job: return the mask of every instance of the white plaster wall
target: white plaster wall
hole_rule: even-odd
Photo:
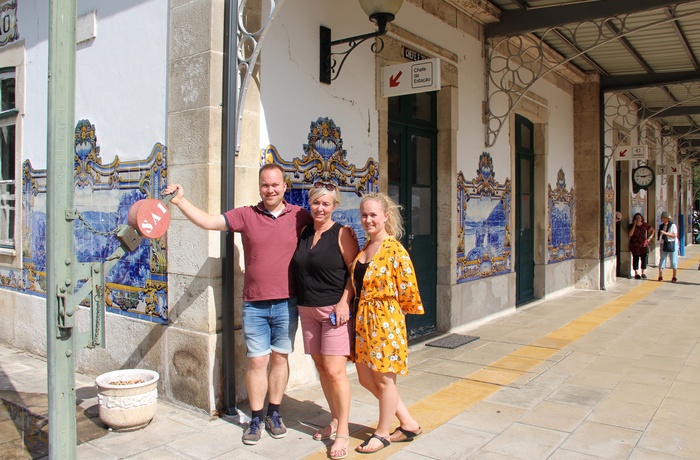
[[[508,156],[494,155],[492,149],[485,149],[485,128],[482,121],[483,102],[485,101],[485,91],[483,45],[480,40],[471,35],[446,25],[435,17],[427,14],[405,1],[395,23],[410,32],[419,36],[428,37],[430,41],[458,56],[458,62],[454,63],[458,68],[458,130],[456,134],[457,151],[456,172],[462,171],[467,179],[475,177],[479,156],[486,150],[492,154],[497,181],[503,183],[508,176],[509,160]],[[456,184],[456,177],[447,178]]]
[[[610,257],[605,259],[604,264],[604,268],[605,272],[604,277],[604,288],[614,285],[617,281],[617,262],[615,257]]]
[[[574,179],[574,116],[573,95],[546,81],[539,81],[533,85],[532,92],[547,100],[549,119],[545,121],[548,125],[547,130],[548,155],[547,184],[556,187],[558,169],[564,169],[567,190],[575,188]]]
[[[575,283],[574,275],[575,267],[575,260],[567,260],[552,264],[547,264],[545,267],[545,298],[551,298],[563,295],[573,290]]]
[[[304,8],[292,7],[282,8],[268,35],[263,50],[261,79],[264,120],[260,143],[262,147],[270,143],[276,146],[281,155],[286,159],[302,155],[310,123],[320,116],[329,116],[340,126],[349,161],[362,166],[368,157],[378,158],[378,130],[376,104],[376,62],[367,42],[359,46],[348,58],[338,78],[329,85],[320,84],[318,80],[319,66],[319,25],[331,28],[333,40],[373,31],[374,27],[356,2],[307,0]],[[480,41],[448,26],[406,1],[393,23],[419,36],[429,36],[431,41],[459,56],[459,96],[458,169],[474,170],[484,143],[481,109],[484,96],[483,63]],[[497,160],[495,166],[501,180],[505,179],[508,162],[503,163]],[[334,47],[334,51],[343,50],[343,45]]]
[[[95,125],[103,163],[110,163],[116,154],[123,160],[141,159],[148,156],[156,142],[164,143],[166,139],[166,106],[168,2],[157,0],[124,0],[109,2],[97,0],[80,0],[76,15],[81,16],[94,10],[97,17],[96,38],[76,47],[76,94],[75,121],[87,118]],[[26,113],[24,121],[22,162],[28,158],[36,169],[46,168],[47,95],[49,14],[47,1],[39,0],[20,0],[17,13],[19,33],[26,46]]]
[[[337,7],[330,8],[327,1],[306,1],[303,8],[298,5],[287,5],[281,9],[266,38],[262,54],[261,91],[262,113],[260,142],[262,147],[271,144],[275,145],[283,158],[287,160],[303,156],[303,146],[307,141],[310,124],[320,117],[331,117],[341,129],[344,149],[348,151],[348,161],[362,166],[369,157],[378,160],[377,113],[375,106],[375,56],[369,50],[369,43],[365,43],[353,52],[346,62],[338,79],[330,85],[319,84],[319,26],[324,25],[332,29],[332,40],[373,31],[373,25],[356,2],[335,2]]]

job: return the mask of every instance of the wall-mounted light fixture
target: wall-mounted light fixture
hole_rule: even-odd
[[[338,77],[345,61],[351,52],[358,46],[368,39],[382,36],[387,32],[386,25],[394,19],[404,0],[358,0],[361,6],[371,21],[377,24],[377,31],[343,39],[331,41],[331,29],[320,25],[320,73],[319,78],[322,83],[329,84]],[[347,43],[349,47],[346,51],[334,53],[330,50],[333,46]],[[376,54],[383,49],[384,44],[380,37],[379,44],[375,42],[371,46],[371,51]],[[339,63],[333,56],[342,56]]]

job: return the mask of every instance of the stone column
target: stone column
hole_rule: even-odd
[[[187,2],[170,2],[170,24],[167,103],[168,109],[168,183],[182,183],[187,199],[211,214],[221,213],[221,112],[223,61],[223,29],[224,3],[219,1],[195,0]],[[175,207],[171,205],[171,223],[168,233],[168,300],[170,320],[161,351],[165,372],[163,385],[166,398],[213,413],[221,394],[220,360],[216,353],[220,326],[221,280],[220,233],[202,230],[191,223]]]
[[[547,269],[549,253],[548,248],[548,232],[550,223],[548,206],[549,202],[548,191],[548,128],[548,123],[534,123],[534,184],[533,195],[534,216],[533,220],[534,236],[534,261],[535,265],[534,293],[534,298],[544,298],[547,294]]]
[[[632,255],[629,249],[629,223],[632,223],[633,214],[631,210],[631,197],[633,193],[631,179],[625,179],[631,177],[630,172],[632,168],[631,162],[623,161],[616,165],[612,164],[614,168],[620,167],[620,174],[621,178],[619,187],[616,191],[621,198],[620,203],[620,208],[615,210],[620,212],[622,216],[619,226],[620,231],[617,236],[620,240],[620,249],[619,256],[620,266],[619,273],[624,274],[629,276],[633,275],[632,264]],[[645,222],[649,217],[644,215]]]
[[[437,280],[436,303],[437,307],[436,326],[438,331],[448,331],[456,326],[464,324],[464,305],[454,301],[454,290],[456,286],[456,241],[455,230],[458,226],[458,218],[455,188],[456,176],[457,138],[459,115],[458,110],[459,94],[457,86],[443,86],[438,93],[438,121],[437,182],[438,232],[439,238],[437,249]]]
[[[580,288],[597,289],[601,287],[600,277],[601,263],[601,235],[604,223],[602,219],[602,193],[603,173],[601,163],[601,115],[600,81],[598,75],[588,74],[584,83],[575,85],[574,90],[574,181],[576,193],[574,226],[575,230],[575,284]]]

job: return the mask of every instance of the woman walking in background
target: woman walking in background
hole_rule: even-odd
[[[647,279],[645,272],[648,262],[649,244],[655,233],[654,229],[651,225],[644,221],[643,217],[640,213],[636,213],[633,218],[632,222],[629,226],[629,249],[633,256],[633,267],[635,279]],[[637,273],[639,272],[637,267],[641,265],[641,275]]]
[[[413,265],[408,253],[398,240],[404,234],[398,207],[386,194],[372,193],[363,196],[360,206],[361,222],[368,240],[355,260],[351,271],[358,305],[355,326],[355,359],[360,384],[371,392],[379,400],[379,419],[375,432],[355,450],[361,453],[374,453],[388,446],[393,442],[411,441],[422,432],[418,423],[411,415],[400,397],[396,383],[397,374],[406,375],[408,371],[408,343],[405,314],[424,314]],[[389,430],[395,415],[401,424],[391,434]]]
[[[660,216],[662,223],[659,228],[658,238],[662,240],[660,259],[659,266],[658,264],[659,274],[658,281],[663,281],[663,271],[665,267],[667,258],[670,258],[670,262],[673,273],[672,282],[677,282],[678,248],[676,247],[677,235],[677,228],[670,218],[670,214],[665,210]]]

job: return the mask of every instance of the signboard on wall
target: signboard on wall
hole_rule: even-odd
[[[681,165],[676,163],[669,163],[657,166],[657,175],[681,175]]]
[[[614,153],[614,161],[640,160],[647,160],[647,147],[643,145],[636,145],[634,146],[618,146]]]
[[[429,57],[424,55],[417,51],[409,48],[408,47],[404,47],[404,57],[412,61],[418,61],[425,60],[429,59]]]
[[[435,91],[441,89],[440,78],[440,62],[439,57],[425,60],[382,67],[382,76],[381,93],[383,97],[390,97],[423,92]]]

